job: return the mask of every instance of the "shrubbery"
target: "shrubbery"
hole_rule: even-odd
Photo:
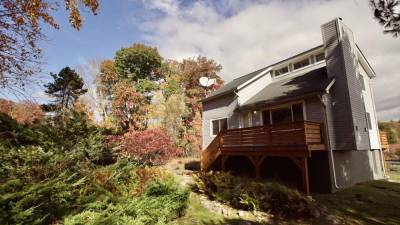
[[[159,165],[164,163],[168,160],[179,155],[180,153],[174,145],[173,141],[165,130],[160,128],[155,128],[142,131],[129,130],[123,137],[121,141],[121,152],[135,161],[145,164],[152,165]]]
[[[110,146],[105,144],[105,139],[102,131],[88,123],[84,114],[72,111],[67,111],[32,126],[20,124],[8,116],[0,113],[0,163],[0,224],[164,224],[182,214],[187,205],[188,191],[179,187],[168,174],[157,169],[144,167],[140,160],[134,162],[126,158],[118,158]],[[157,136],[159,141],[164,139]]]
[[[209,172],[211,173],[200,174],[195,177],[195,184],[193,188],[197,191],[205,193],[209,197],[225,203],[229,204],[233,207],[240,209],[253,210],[261,210],[267,212],[271,212],[278,215],[291,216],[309,216],[313,208],[316,207],[314,203],[310,201],[307,197],[301,194],[297,191],[280,184],[273,182],[268,182],[256,181],[245,178],[234,176],[229,173],[219,172]]]

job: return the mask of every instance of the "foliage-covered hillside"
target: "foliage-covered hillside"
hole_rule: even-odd
[[[388,139],[389,144],[393,144],[398,143],[400,142],[400,121],[390,121],[388,122],[380,122],[379,124],[379,128],[381,131],[385,131],[387,133]]]

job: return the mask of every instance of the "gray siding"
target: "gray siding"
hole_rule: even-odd
[[[311,121],[322,123],[324,123],[324,109],[322,104],[320,100],[316,98],[312,98],[314,99],[308,99],[305,104],[306,106],[306,120]]]
[[[340,189],[348,187],[361,182],[377,179],[383,179],[382,166],[380,162],[380,157],[379,150],[363,151],[351,150],[353,151],[334,151],[335,171],[336,171],[337,183]],[[334,186],[332,190],[337,190]]]
[[[213,139],[211,128],[211,121],[215,119],[228,118],[228,124],[229,128],[236,128],[239,123],[239,119],[238,115],[234,111],[237,106],[237,100],[236,95],[232,94],[209,101],[203,103],[202,124],[203,131],[202,133],[203,139],[202,148],[205,149]]]
[[[337,79],[331,90],[330,101],[331,113],[330,124],[332,132],[330,137],[332,141],[331,146],[334,150],[370,149],[365,110],[364,104],[361,95],[361,86],[357,80],[356,74],[357,64],[355,44],[351,31],[347,28],[343,28],[341,21],[337,19],[322,25],[322,33],[325,50],[325,54],[327,66],[328,76]]]

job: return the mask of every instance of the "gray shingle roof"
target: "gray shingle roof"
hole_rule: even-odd
[[[230,82],[226,84],[222,87],[216,91],[212,92],[210,95],[200,101],[204,102],[218,97],[229,93],[235,90],[236,90],[236,88],[247,81],[251,79],[267,68],[266,66],[265,68],[263,68],[248,74],[235,79]]]
[[[242,107],[250,106],[258,104],[266,104],[271,103],[298,96],[300,96],[312,93],[319,93],[325,90],[332,80],[332,79],[327,77],[327,72],[326,67],[323,67],[297,76],[291,77],[274,82],[267,86],[243,104]]]
[[[290,57],[268,66],[235,79],[229,82],[222,87],[218,90],[213,92],[208,96],[205,98],[201,100],[201,102],[205,102],[216,98],[230,93],[236,90],[238,86],[239,86],[257,75],[264,70],[268,68],[276,65],[283,62],[294,58],[305,53],[309,52],[322,47],[324,45],[320,45],[313,48],[298,54]]]

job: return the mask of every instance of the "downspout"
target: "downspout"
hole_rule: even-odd
[[[330,153],[330,157],[332,166],[333,174],[334,185],[336,189],[340,189],[340,188],[337,183],[336,173],[335,164],[334,160],[333,151],[330,144],[330,137],[328,127],[327,112],[326,108],[326,104],[324,101],[322,96],[320,95],[318,95],[318,97],[322,104],[324,108],[324,112],[325,130],[327,142],[327,146]],[[327,93],[329,93],[329,90],[326,90]]]

